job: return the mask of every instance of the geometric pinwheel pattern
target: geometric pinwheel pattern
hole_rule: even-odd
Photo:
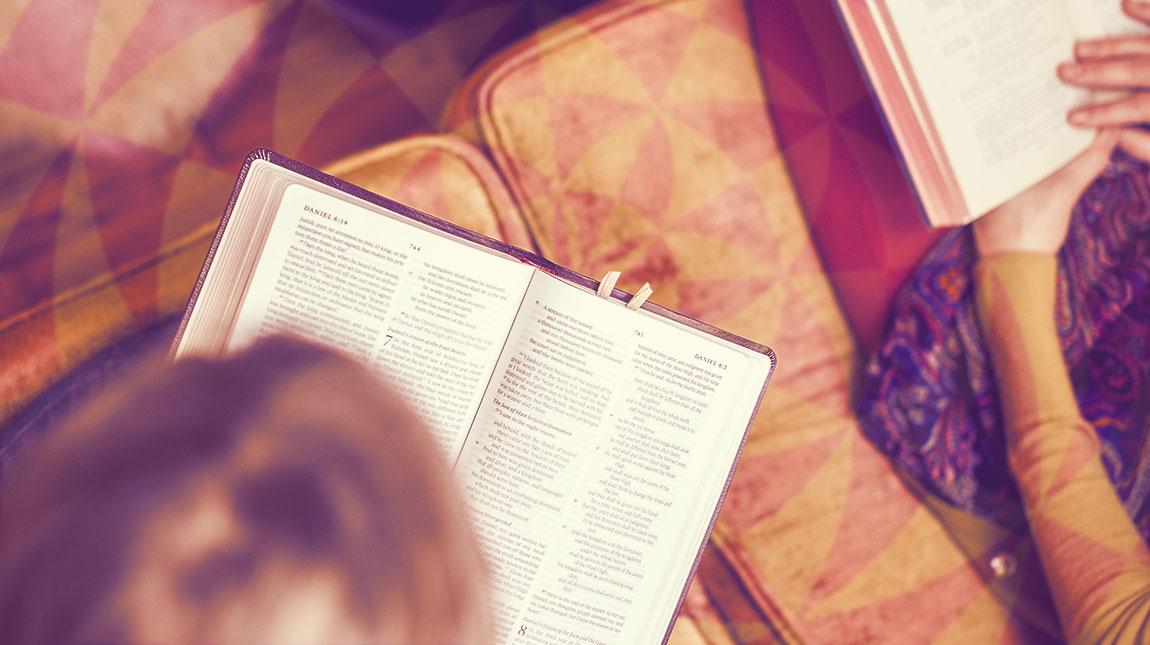
[[[241,161],[251,148],[263,145],[317,166],[416,131],[435,130],[443,103],[474,65],[499,47],[580,4],[576,2],[455,0],[413,4],[309,0],[8,0],[0,4],[0,322],[106,272],[119,272],[219,216]],[[125,316],[142,321],[154,318],[158,291],[191,286],[187,275],[145,288],[154,295],[107,302]]]
[[[835,0],[754,0],[747,3],[759,62],[770,101],[771,115],[801,203],[829,275],[838,293],[843,309],[865,353],[874,349],[883,331],[894,294],[940,233],[927,227],[916,200],[835,9]]]
[[[240,162],[250,148],[263,145],[319,166],[414,132],[436,130],[440,113],[479,149],[444,136],[393,145],[375,159],[359,156],[336,165],[356,180],[436,213],[478,204],[472,225],[518,243],[534,242],[549,258],[595,277],[612,268],[624,271],[623,289],[651,281],[654,301],[775,347],[780,362],[674,636],[682,641],[770,641],[795,637],[828,642],[1003,642],[1031,636],[1024,622],[993,595],[978,573],[987,554],[963,554],[930,511],[902,485],[886,460],[861,436],[849,404],[859,350],[851,323],[865,343],[881,325],[873,303],[889,296],[932,236],[918,221],[892,153],[826,0],[680,0],[610,3],[552,21],[580,2],[450,0],[438,3],[436,19],[416,25],[387,21],[360,0],[10,0],[0,10],[0,355],[14,354],[6,343],[53,343],[96,321],[124,332],[178,308],[197,270],[206,228],[219,216]],[[11,383],[43,366],[6,364],[0,367],[0,393]],[[104,280],[98,299],[77,287]],[[503,45],[527,33],[532,37],[496,55]],[[746,11],[749,6],[758,40],[753,44]]]

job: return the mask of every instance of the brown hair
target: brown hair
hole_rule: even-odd
[[[279,640],[292,634],[260,632],[282,622],[284,608],[302,606],[292,595],[304,588],[332,602],[310,625],[340,625],[339,638],[427,642],[487,640],[489,625],[482,560],[451,475],[429,432],[393,391],[352,360],[294,339],[274,338],[221,361],[191,359],[150,371],[108,392],[47,439],[26,451],[0,493],[0,639],[7,644],[123,640]]]

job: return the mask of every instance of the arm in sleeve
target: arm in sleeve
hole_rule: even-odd
[[[986,337],[1002,403],[1010,462],[1022,495],[1030,525],[1066,634],[1074,642],[1141,642],[1150,631],[1150,561],[1145,544],[1119,500],[1101,462],[1098,439],[1092,427],[1081,418],[1062,353],[1054,321],[1057,262],[1054,256],[1034,253],[1008,253],[984,257],[975,268],[978,313]]]

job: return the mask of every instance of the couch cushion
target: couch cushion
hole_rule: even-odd
[[[855,345],[815,251],[769,121],[742,5],[732,0],[680,0],[661,3],[608,3],[567,20],[500,55],[469,81],[448,109],[448,126],[475,137],[489,152],[544,254],[590,276],[619,268],[631,289],[646,279],[656,288],[653,300],[775,347],[779,366],[758,416],[706,556],[683,613],[693,619],[676,632],[680,638],[844,640],[971,638],[992,640],[1013,634],[1007,617],[929,510],[904,488],[886,462],[861,435],[849,407],[849,386],[855,367]],[[716,616],[726,623],[723,636],[713,631]]]
[[[0,425],[49,385],[97,352],[149,326],[154,318],[145,320],[133,314],[135,299],[145,302],[158,318],[182,311],[215,231],[215,224],[204,225],[175,242],[164,246],[156,255],[117,272],[110,272],[0,323],[0,421]],[[482,154],[466,143],[449,136],[426,136],[397,141],[338,162],[328,170],[367,188],[479,232],[520,245],[530,244],[524,224],[513,213],[507,193]],[[39,404],[49,405],[50,396]]]

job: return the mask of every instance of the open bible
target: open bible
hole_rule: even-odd
[[[1091,92],[1063,84],[1056,75],[1057,64],[1073,60],[1075,41],[1146,30],[1122,12],[1121,0],[835,0],[900,152],[907,172],[916,189],[928,222],[933,226],[952,226],[972,221],[1056,171],[1088,148],[1095,132],[1070,126],[1065,118],[1070,110],[1091,100]]]
[[[645,643],[666,640],[730,479],[748,429],[776,362],[772,350],[650,303],[640,304],[619,290],[597,294],[597,283],[522,249],[510,247],[386,199],[262,149],[247,158],[189,304],[173,349],[174,356],[221,354],[241,347],[263,334],[292,331],[360,357],[391,379],[427,421],[459,480],[491,569],[498,642]]]

